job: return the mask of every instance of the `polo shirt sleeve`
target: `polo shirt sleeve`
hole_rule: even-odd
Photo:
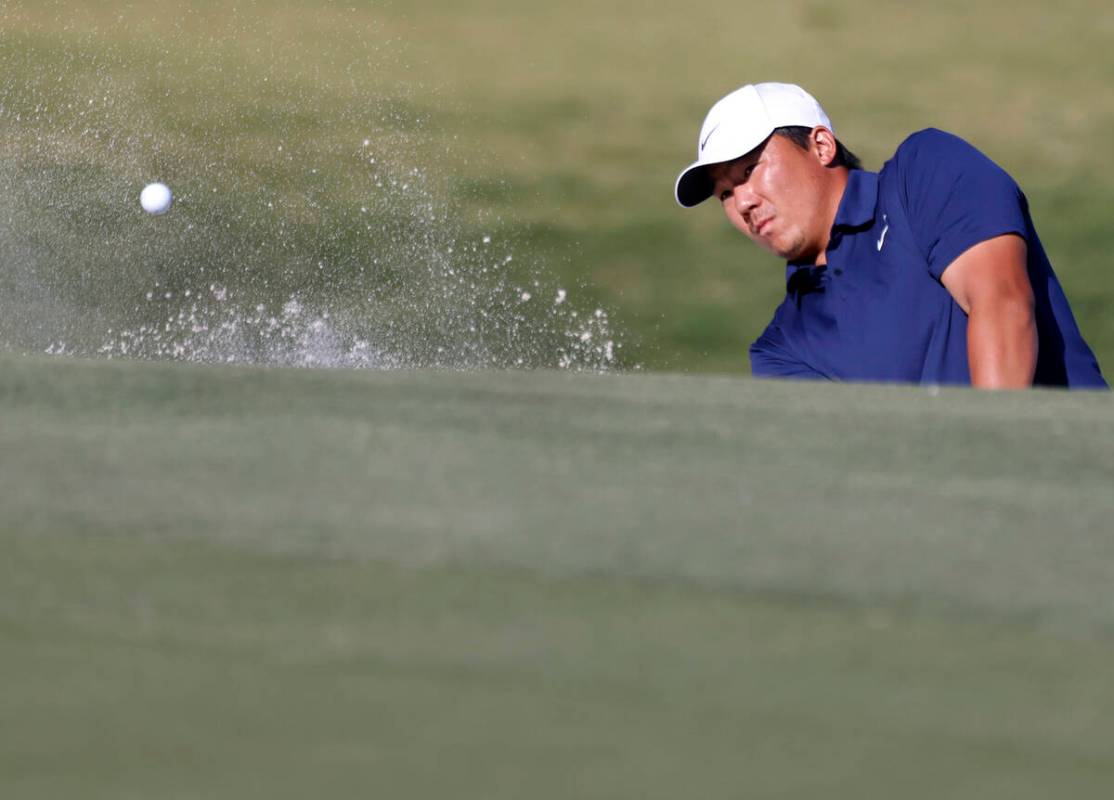
[[[765,378],[824,379],[824,375],[812,368],[790,352],[775,321],[769,325],[761,337],[752,344],[749,350],[752,376]]]
[[[1027,235],[1027,202],[1018,185],[1005,171],[974,147],[958,137],[935,129],[928,129],[914,134],[904,141],[895,155],[905,207],[916,244],[927,261],[929,272],[937,281],[947,267],[961,254],[978,243],[1005,234]]]

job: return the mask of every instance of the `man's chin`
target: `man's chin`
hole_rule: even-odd
[[[774,240],[770,240],[754,236],[750,236],[751,240],[762,249],[782,259],[789,261],[793,261],[799,257],[805,252],[804,242],[795,240],[787,242],[783,239]]]
[[[781,242],[771,242],[767,245],[766,249],[783,259],[787,261],[794,262],[802,260],[806,260],[807,249],[802,241],[794,241],[789,243]]]
[[[779,246],[774,243],[770,243],[765,249],[782,259],[789,261],[795,260],[801,253],[801,248],[797,247],[791,247]]]

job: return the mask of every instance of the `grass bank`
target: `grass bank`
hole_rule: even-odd
[[[5,358],[0,364],[0,536],[4,549],[0,602],[2,740],[0,786],[20,797],[241,796],[373,791],[417,797],[665,797],[745,793],[749,796],[972,797],[1105,797],[1111,785],[1112,550],[1110,485],[1114,419],[1106,396],[1043,392],[999,395],[886,387],[803,387],[721,378],[509,373],[311,371]]]

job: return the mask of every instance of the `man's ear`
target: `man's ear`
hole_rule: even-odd
[[[813,151],[822,165],[826,167],[831,165],[838,153],[838,146],[837,141],[832,131],[824,127],[816,127],[811,131],[810,136]]]

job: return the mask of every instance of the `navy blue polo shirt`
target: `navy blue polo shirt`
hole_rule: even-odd
[[[831,232],[826,266],[788,264],[787,294],[764,333],[750,348],[752,371],[755,376],[949,384],[970,384],[967,350],[967,316],[940,282],[940,275],[958,256],[977,243],[1004,234],[1020,234],[1028,243],[1028,275],[1034,291],[1038,349],[1035,384],[1098,388],[1106,386],[1093,353],[1082,338],[1067,301],[1034,228],[1025,197],[1012,177],[975,148],[952,134],[928,128],[907,138],[879,173],[852,170]]]

